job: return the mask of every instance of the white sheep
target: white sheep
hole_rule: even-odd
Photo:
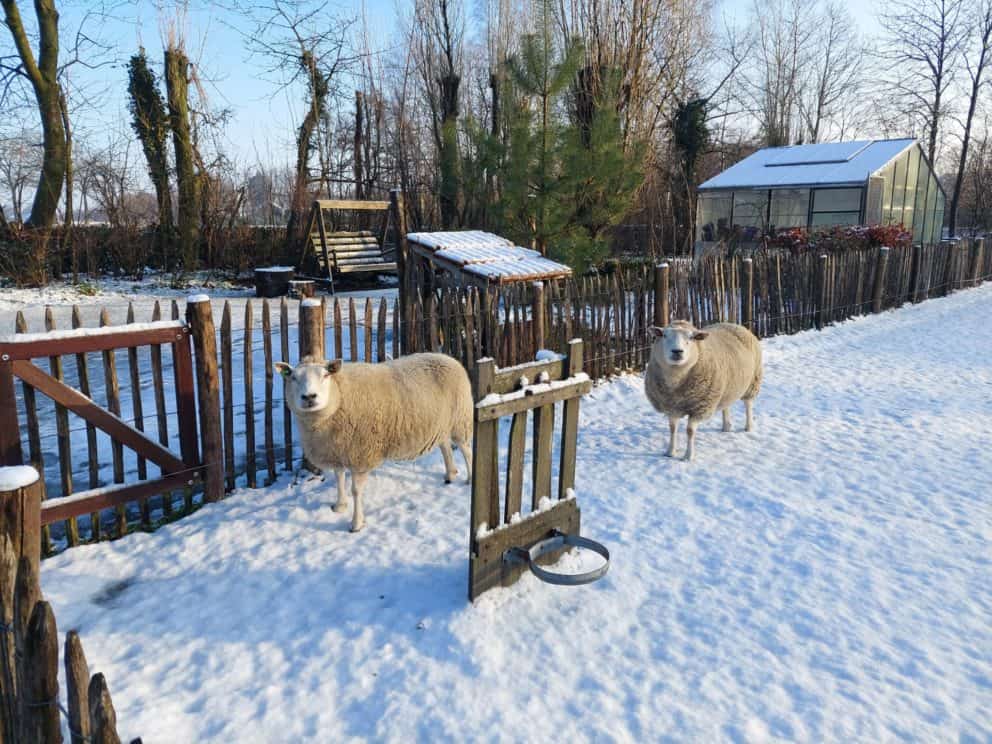
[[[699,331],[686,321],[676,321],[666,328],[651,327],[653,342],[645,379],[645,393],[654,408],[669,417],[670,439],[667,456],[674,457],[676,432],[681,417],[688,415],[686,461],[693,458],[695,433],[699,422],[709,419],[718,409],[723,414],[723,431],[731,431],[729,407],[738,400],[743,400],[746,412],[746,432],[753,429],[753,402],[759,391],[763,374],[760,342],[749,330],[737,324],[717,323]]]
[[[339,495],[334,511],[346,510],[345,469],[351,472],[354,504],[351,531],[364,528],[362,493],[369,472],[388,460],[411,460],[440,447],[444,459],[446,483],[458,476],[452,449],[453,442],[463,455],[471,482],[471,442],[473,427],[473,400],[467,372],[455,359],[441,354],[415,354],[376,364],[350,363],[305,357],[296,368],[281,361],[274,366],[283,377],[286,403],[294,413],[306,458],[316,467],[335,470]]]

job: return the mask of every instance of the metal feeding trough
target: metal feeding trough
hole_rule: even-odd
[[[608,549],[598,542],[581,536],[561,533],[556,530],[552,536],[537,542],[528,549],[518,547],[510,549],[506,557],[508,561],[527,565],[532,573],[542,581],[553,585],[574,586],[590,583],[604,576],[609,569],[610,557]],[[590,571],[574,574],[563,574],[549,571],[538,564],[538,560],[545,555],[562,550],[569,547],[578,547],[590,550],[604,558],[604,563]]]

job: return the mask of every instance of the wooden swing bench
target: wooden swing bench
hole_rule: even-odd
[[[317,266],[333,284],[335,276],[392,273],[398,271],[395,259],[395,246],[385,243],[391,217],[390,201],[328,200],[315,200],[312,205],[307,234],[307,248],[313,251]],[[328,210],[345,210],[383,213],[382,226],[378,233],[368,230],[328,231],[323,214]]]

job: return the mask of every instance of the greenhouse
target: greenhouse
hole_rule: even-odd
[[[696,229],[697,248],[721,241],[740,244],[757,242],[761,237],[789,228],[817,229],[840,225],[901,225],[912,234],[914,243],[932,243],[940,241],[946,195],[917,140],[905,139],[826,143],[762,149],[702,184],[698,190]]]

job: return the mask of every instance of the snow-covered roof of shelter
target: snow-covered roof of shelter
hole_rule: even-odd
[[[700,185],[699,190],[741,188],[767,188],[793,186],[839,184],[863,184],[869,176],[917,142],[912,138],[888,140],[863,140],[848,142],[825,143],[761,149]]]
[[[448,268],[496,283],[562,278],[572,275],[570,267],[545,258],[537,251],[515,245],[510,241],[497,235],[482,231],[456,231],[458,232],[409,233],[407,237],[409,241],[429,250],[432,258]]]

